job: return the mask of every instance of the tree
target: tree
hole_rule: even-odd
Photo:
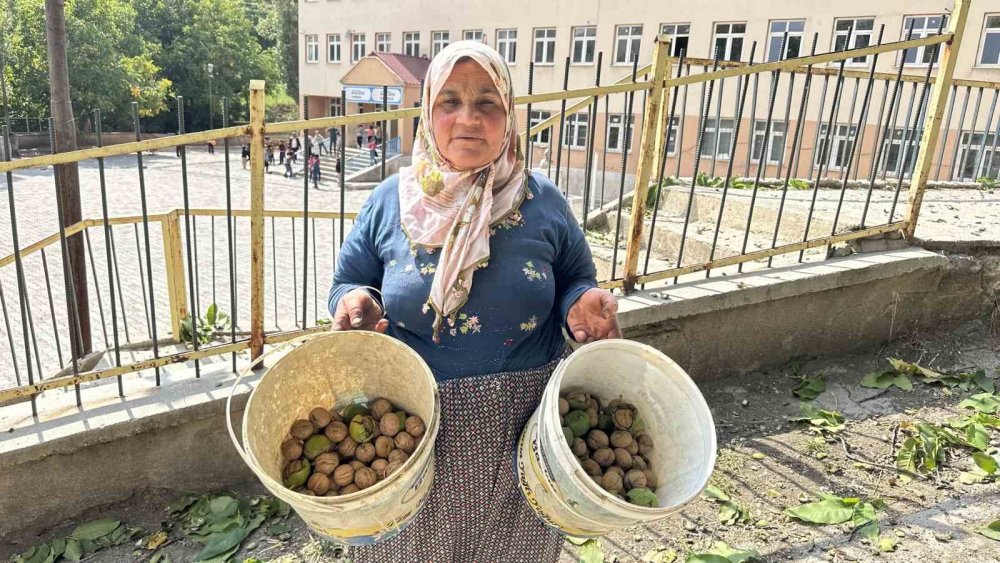
[[[55,145],[57,153],[77,150],[76,129],[70,97],[70,84],[66,36],[64,0],[45,0],[45,13],[51,108]],[[63,256],[64,271],[70,274],[65,278],[67,310],[71,325],[71,333],[75,333],[73,322],[75,313],[79,321],[79,340],[71,337],[71,347],[74,358],[81,358],[91,351],[89,307],[83,237],[78,233],[67,240],[66,252]],[[74,163],[55,165],[54,170],[57,195],[62,211],[62,226],[68,227],[80,221],[81,217],[78,165]]]

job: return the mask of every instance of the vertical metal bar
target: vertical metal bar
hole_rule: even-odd
[[[716,166],[721,140],[721,133],[722,129],[721,124],[721,111],[724,92],[725,79],[719,80],[718,95],[716,107],[715,124],[715,141],[712,155],[710,176],[714,178],[715,176]]]
[[[909,136],[909,129],[907,126],[910,116],[912,115],[913,105],[916,99],[917,88],[917,84],[913,82],[912,87],[911,96],[906,110],[903,125],[903,135],[901,138],[900,150],[897,159],[897,168],[899,168],[898,163],[902,155],[903,148],[908,144]],[[889,165],[887,158],[883,165],[883,169],[882,180],[886,181]],[[894,115],[893,126],[893,139],[895,134],[897,116]],[[895,175],[899,173],[894,171]]]
[[[194,285],[194,297],[195,301],[194,305],[194,315],[197,319],[199,312],[203,310],[200,306],[200,266],[197,221],[197,216],[190,216],[191,228],[191,234],[193,247]]]
[[[683,157],[683,138],[687,105],[688,87],[686,83],[683,87],[681,110],[678,122],[678,138],[675,144],[676,164],[676,176],[679,180],[681,173],[681,169]],[[686,75],[690,77],[690,64],[686,64]],[[686,56],[686,50],[682,50],[680,54],[682,59]]]
[[[314,323],[319,320],[318,309],[318,300],[316,294],[318,287],[318,281],[317,276],[318,264],[316,254],[316,244],[315,219],[310,219],[312,231],[312,238],[311,236],[313,258],[312,262],[313,266],[313,283],[314,291],[312,300],[313,302],[313,309]],[[386,130],[383,126],[383,138],[384,140]]]
[[[192,225],[192,218],[190,214],[189,193],[187,180],[186,145],[180,145],[182,190],[185,222],[185,239],[187,254],[187,264],[190,298],[190,314],[192,322],[191,337],[193,349],[196,353],[200,347],[199,336],[199,329],[201,309],[198,302],[198,295],[197,278],[195,274],[197,266],[197,244],[196,239],[192,240],[192,226],[196,229],[196,225]],[[184,103],[183,96],[177,96],[178,118],[178,134],[185,134],[184,113]],[[195,370],[196,378],[200,378],[200,361],[195,359]],[[194,252],[192,252],[192,243],[194,243]]]
[[[788,138],[790,126],[791,108],[796,76],[796,72],[789,72],[789,85],[786,99],[785,115],[782,124],[782,145],[777,164],[775,178],[779,177],[784,166],[785,155],[788,145]],[[752,134],[751,136],[751,146],[752,144]],[[782,52],[785,53],[784,49]]]
[[[972,180],[975,181],[980,177],[980,173],[984,158],[990,127],[1000,94],[1000,90],[994,90],[994,96],[986,119],[982,137],[982,141],[976,161],[976,163],[972,177]]]
[[[525,166],[526,170],[530,172],[533,159],[533,136],[530,135],[531,129],[531,120],[532,104],[528,103],[526,107],[526,114],[525,118],[527,123],[525,140],[526,150]],[[529,62],[528,77],[528,95],[532,95],[533,91],[534,61]],[[551,177],[551,161],[547,175]],[[551,146],[551,132],[550,134],[550,148]]]
[[[749,177],[752,155],[752,142],[756,129],[756,113],[758,97],[758,93],[760,77],[760,73],[753,73],[753,84],[751,98],[750,131],[751,131],[751,145],[748,150],[746,155],[744,177]]]
[[[104,314],[103,305],[95,263],[93,257],[92,247],[90,241],[88,229],[84,229],[85,241],[91,267],[91,271],[94,282],[95,293],[97,297],[99,313],[101,319],[102,333],[104,337],[105,348],[110,347],[107,331],[107,326]]]
[[[962,140],[964,121],[970,98],[971,98],[972,92],[971,86],[966,86],[966,95],[964,99],[959,121],[955,145],[952,155],[950,172],[948,177],[949,181],[955,179],[955,168],[957,161]]]
[[[924,148],[918,155],[916,164],[908,195],[905,235],[911,241],[914,235],[931,164],[931,154],[937,142],[940,131],[941,117],[946,101],[947,88],[951,83],[964,31],[968,29],[966,25],[968,19],[970,4],[969,0],[956,0],[948,23],[948,33],[952,34],[952,40],[948,43],[943,44],[936,81],[928,105],[928,110],[920,144]]]
[[[150,316],[147,287],[146,283],[147,277],[143,265],[143,254],[140,242],[139,231],[138,224],[133,224],[134,230],[137,254],[137,261],[139,265],[140,273],[140,279],[144,281],[141,285],[143,296],[143,301],[145,317],[147,327],[147,335],[152,339],[152,327],[150,321]]]
[[[303,253],[302,257],[303,263],[303,275],[301,328],[307,328],[308,272],[309,263],[308,258],[309,239],[308,224],[309,202],[309,182],[307,173],[303,193]],[[294,261],[296,247],[295,246],[294,227],[295,219],[291,218],[293,226],[293,259]],[[308,121],[308,104],[304,109],[304,116]],[[383,111],[385,108],[385,97],[383,97]],[[384,145],[383,147],[383,157],[384,155]],[[384,161],[383,163],[383,173],[384,171]],[[382,178],[384,180],[384,172]]]
[[[148,286],[149,320],[150,333],[152,342],[154,358],[159,358],[159,352],[158,333],[156,324],[155,301],[155,294],[153,282],[153,278],[148,213],[148,207],[145,184],[143,159],[141,150],[136,152],[142,214],[142,221],[146,253],[145,254],[146,270]],[[136,141],[141,141],[141,134],[137,102],[131,102],[131,109]],[[156,386],[160,387],[161,379],[159,366],[155,370],[155,378]],[[138,228],[136,227],[136,239],[138,251]]]
[[[263,352],[264,329],[263,325],[264,311],[264,223],[263,219],[264,201],[264,127],[265,113],[264,96],[265,82],[260,80],[252,80],[249,85],[250,91],[250,122],[249,131],[251,143],[251,175],[250,192],[251,214],[251,298],[250,338],[251,361],[257,359]]]
[[[667,120],[665,138],[660,158],[660,164],[657,182],[657,187],[653,203],[653,211],[647,241],[647,252],[644,260],[643,275],[648,274],[649,263],[653,246],[653,237],[655,232],[660,200],[664,187],[663,183],[666,163],[672,130],[671,126],[676,114],[678,102],[679,87],[675,85],[671,103],[671,109]],[[685,53],[683,49],[680,53],[679,63],[677,67],[677,77],[681,77],[685,64]],[[680,155],[679,143],[675,143],[675,152]],[[750,64],[754,61],[751,53]],[[640,287],[645,290],[645,283]]]
[[[969,132],[969,141],[965,149],[962,153],[959,162],[959,170],[958,177],[959,181],[965,180],[964,166],[965,162],[968,157],[968,150],[972,145],[972,140],[976,130],[979,111],[981,105],[983,94],[983,89],[981,86],[978,90],[977,98],[973,110]]]
[[[117,250],[113,226],[110,232],[111,253],[114,266],[115,282],[119,288],[123,287],[120,278],[120,271],[117,258]],[[117,293],[122,314],[123,327],[125,335],[126,342],[130,341],[130,336],[128,328],[127,311],[124,305],[123,293],[120,289]],[[143,289],[143,294],[145,286],[141,283],[140,285]],[[137,233],[137,225],[133,225]],[[141,255],[137,260],[141,261]],[[142,275],[139,280],[143,280]],[[145,298],[143,302],[145,306]]]
[[[274,319],[275,326],[280,326],[278,319],[278,296],[277,269],[276,258],[277,254],[276,249],[276,225],[275,216],[270,218],[271,227],[270,232],[271,236],[272,248],[271,256],[272,260],[272,277],[273,297]]]
[[[299,316],[298,307],[299,303],[298,298],[298,282],[297,259],[296,252],[297,246],[296,239],[295,218],[291,216],[290,220],[291,224],[292,250],[291,254],[292,258],[293,296],[293,323],[295,326],[299,326]],[[301,328],[305,328],[303,325]]]
[[[387,122],[384,118],[381,122],[381,160],[380,179],[384,180],[386,176],[386,148],[387,126]],[[388,93],[388,86],[383,84],[382,97],[383,95],[382,111],[384,112],[388,111],[387,101]]]
[[[16,352],[16,348],[14,343],[13,332],[10,324],[5,295],[3,289],[2,282],[0,282],[0,308],[2,308],[6,333],[11,357],[11,361],[13,368],[17,386],[21,386],[22,382],[18,365]]]
[[[802,152],[801,148],[802,144],[801,138],[804,138],[805,132],[805,127],[803,123],[802,128],[798,128],[798,135],[800,138],[798,142],[799,150],[792,151],[791,158],[791,173],[792,177],[798,177],[801,160]],[[801,114],[801,119],[805,120],[808,115],[808,110],[810,98],[812,82],[812,71],[811,64],[807,71],[808,83],[805,87],[804,99],[800,108]],[[815,55],[818,42],[818,33],[814,33],[810,54]],[[769,268],[771,263],[769,260]]]
[[[788,33],[786,30],[782,36],[782,40],[780,44],[779,57],[780,60],[786,60]],[[761,176],[762,179],[766,179],[769,159],[768,155],[762,154],[758,165],[763,168],[763,173]],[[790,73],[789,94],[794,83],[794,73]],[[752,149],[753,132],[751,135],[751,139],[750,148]],[[780,158],[779,156],[778,173],[780,174]],[[789,108],[790,106],[790,97],[789,99]],[[787,109],[786,111],[786,119],[787,117]]]
[[[621,161],[621,172],[618,203],[616,215],[615,234],[613,245],[611,269],[611,280],[616,279],[617,260],[619,241],[621,226],[621,219],[625,182],[625,178],[627,171],[628,153],[623,150]],[[632,116],[635,91],[627,92],[626,115]],[[637,80],[637,56],[633,55],[633,66],[632,79],[633,85]],[[623,124],[623,128],[625,139],[631,134],[630,121],[626,119]]]
[[[557,185],[561,183],[561,169],[563,148],[565,144],[564,139],[566,131],[565,123],[566,113],[566,106],[567,102],[564,97],[561,102],[560,117],[560,129],[559,144],[557,148],[556,163],[556,176],[555,181]],[[570,62],[570,57],[566,57],[563,85],[563,92],[568,89]],[[567,185],[563,185],[562,190],[564,197],[568,197],[568,189]],[[566,184],[569,184],[568,174]]]
[[[846,59],[840,61],[834,93],[827,125],[827,131],[823,150],[819,152],[821,159],[818,168],[813,190],[813,194],[804,231],[803,242],[807,241],[818,194],[820,181],[823,176],[824,165],[828,164],[832,135],[837,126],[837,120],[840,98],[843,86],[843,76]],[[802,263],[804,256],[804,249],[800,251],[798,261]],[[852,30],[848,32],[848,46]]]
[[[933,66],[929,64],[921,92],[920,101],[916,112],[913,118],[912,128],[908,128],[907,135],[909,139],[902,148],[901,153],[901,158],[897,165],[897,185],[890,211],[888,221],[892,223],[894,215],[905,174],[905,164],[910,155],[909,151],[912,140],[916,137],[919,124],[921,120],[930,87],[930,79]],[[939,111],[943,112],[944,108],[944,100],[942,100],[941,107]],[[930,163],[928,159],[927,168],[927,172],[929,176]],[[928,153],[924,150],[924,157]],[[939,121],[936,127],[940,127]],[[934,147],[930,147],[932,152]]]
[[[227,247],[229,274],[230,311],[231,318],[230,327],[230,340],[233,344],[236,340],[237,310],[237,294],[235,275],[235,226],[232,209],[231,168],[229,149],[229,137],[223,139],[224,147],[226,202]],[[222,107],[222,128],[229,128],[229,112],[228,97],[223,97],[221,101]],[[237,370],[236,351],[231,354],[232,370],[234,374]]]
[[[41,248],[40,251],[46,285],[50,315],[52,321],[53,333],[55,340],[59,365],[60,370],[65,366],[61,349],[61,341],[58,328],[55,311],[50,278],[45,248]]]
[[[867,121],[869,105],[873,89],[875,83],[874,76],[879,54],[877,53],[873,55],[865,93],[862,104],[862,110],[856,126],[860,132],[863,129]],[[849,180],[848,175],[844,174],[842,177],[842,185],[841,189],[831,231],[831,236],[836,233],[843,204]],[[850,170],[858,150],[859,143],[856,141],[851,144],[846,170]],[[884,29],[884,24],[880,28],[877,40],[878,45],[882,44]],[[852,97],[852,115],[854,100]],[[827,245],[828,252],[832,245]],[[851,121],[849,119],[848,124],[849,129]],[[848,137],[850,137],[850,130],[848,130]],[[857,90],[854,93],[856,96]]]
[[[112,256],[112,227],[109,221],[109,213],[104,162],[104,158],[98,158],[99,183],[100,183],[105,250],[111,319],[115,367],[121,365],[120,352],[120,343],[117,322],[117,305],[115,301],[115,287],[114,268]],[[97,147],[103,147],[101,109],[93,109]],[[124,397],[123,383],[122,376],[117,376],[117,381],[119,396]]]
[[[990,152],[989,158],[984,163],[984,169],[980,172],[983,176],[988,177],[993,164],[993,160],[996,155],[998,145],[998,141],[1000,141],[1000,115],[998,115],[997,124],[995,128],[994,137]]]
[[[750,203],[745,231],[740,254],[744,256],[748,245],[757,194],[759,189],[759,185],[766,168],[776,96],[780,81],[781,70],[771,72],[771,79],[767,112],[765,120],[764,134],[761,145],[761,164],[757,167]],[[744,262],[739,262],[738,267],[738,272],[742,272]],[[722,218],[720,208],[719,226]]]
[[[820,98],[820,103],[818,108],[816,124],[816,131],[812,148],[808,172],[807,176],[811,178],[817,161],[819,146],[819,142],[821,131],[821,122],[830,80],[829,75],[825,75]],[[818,190],[819,186],[817,184],[813,186],[813,190]]]
[[[944,140],[940,144],[940,150],[938,156],[938,162],[936,167],[935,178],[936,180],[940,181],[941,179],[940,175],[944,157],[945,150],[953,116],[955,103],[958,96],[958,86],[953,84],[951,88],[949,107],[947,113],[947,118],[944,129],[945,133]]]
[[[852,137],[851,124],[853,120],[856,104],[858,91],[860,90],[860,78],[855,78],[849,109],[848,118],[846,122],[848,127],[846,140],[852,147],[851,152],[853,155],[853,147],[857,142],[857,137],[860,133],[860,128]],[[841,166],[841,179],[847,178],[850,167],[850,162],[847,166]]]
[[[751,75],[746,75],[739,93],[739,104],[736,114],[733,134],[730,145],[730,158],[727,167],[726,175],[719,205],[719,209],[710,252],[709,262],[714,261],[719,234],[724,213],[725,205],[732,178],[735,161],[735,152],[742,127],[742,122],[747,94],[750,88]],[[751,48],[748,66],[753,66],[757,42],[753,41]],[[710,277],[711,269],[706,269],[706,278]],[[751,144],[754,130],[751,127]],[[758,178],[760,174],[760,167],[758,167]]]
[[[216,282],[216,252],[215,215],[210,216],[211,262],[211,275],[212,297],[212,304],[217,305]]]
[[[60,244],[62,259],[64,286],[72,318],[68,319],[70,325],[71,345],[71,360],[72,372],[74,376],[78,375],[78,361],[82,359],[83,349],[80,335],[79,312],[76,296],[74,275],[66,237],[66,230],[64,221],[65,217],[62,201],[61,192],[63,188],[57,173],[54,177],[55,182],[57,217],[60,233]],[[50,122],[49,135],[50,149],[54,155],[56,149],[54,128]],[[78,407],[82,405],[79,383],[75,385],[76,403]],[[39,374],[41,378],[41,368]],[[38,353],[36,349],[36,357]]]
[[[799,162],[798,157],[800,144],[804,136],[808,102],[811,91],[812,79],[812,64],[807,67],[797,118],[795,134],[792,138],[791,153],[783,184],[772,240],[772,249],[777,247],[777,242],[789,185],[793,175],[797,175]],[[815,54],[817,44],[818,34],[814,34],[812,45],[812,54]],[[773,261],[773,256],[769,256],[767,266],[771,268]]]
[[[601,205],[603,206],[605,202],[605,192],[607,167],[608,143],[607,135],[608,129],[608,119],[610,115],[610,96],[606,94],[605,97],[605,117],[602,153],[602,169],[601,192]],[[550,134],[550,141],[553,136]]]
[[[710,80],[703,88],[703,97],[700,115],[700,126],[692,173],[691,187],[688,199],[681,239],[678,252],[677,267],[681,266],[687,231],[690,221],[696,189],[702,150],[712,98],[714,90],[715,80]],[[713,72],[718,69],[720,52],[717,48],[714,61]],[[679,279],[675,277],[674,281],[675,285]]]
[[[588,147],[584,175],[583,212],[583,227],[586,232],[589,213],[592,184],[592,177],[594,144],[597,133],[596,128],[599,96],[594,96],[589,118],[588,131]],[[595,86],[600,86],[603,52],[599,52],[597,58],[597,62],[595,74]]]
[[[885,109],[889,94],[890,81],[887,79],[883,81],[883,93],[878,112],[876,125],[874,129],[875,139],[875,144],[877,145],[879,139],[879,134],[882,129],[882,122],[885,115]],[[859,158],[855,166],[855,180],[857,180],[860,170],[861,157]],[[861,139],[859,142],[863,141],[865,131],[861,131]],[[871,166],[876,166],[874,158],[871,161]],[[876,145],[875,150],[877,153],[877,147]]]
[[[346,149],[347,145],[346,138],[346,125],[341,125],[341,137],[340,166],[339,185],[340,195],[339,208],[340,212],[339,229],[339,246],[343,246],[345,234],[345,220],[344,215],[345,211],[346,191],[346,185],[345,181],[346,171]],[[346,90],[342,88],[342,114],[346,116]],[[421,80],[421,97],[423,94],[424,84]],[[414,142],[418,143],[421,142],[418,135]]]
[[[901,80],[903,65],[900,65],[897,71],[897,75],[888,109],[886,114],[885,123],[886,127],[882,133],[882,138],[880,143],[876,133],[876,152],[869,175],[869,185],[866,196],[865,204],[863,208],[861,220],[861,225],[864,226],[866,220],[875,183],[881,163],[883,155],[891,141],[895,131],[895,116],[897,112],[897,103],[902,86]],[[880,115],[879,123],[881,127],[882,120]],[[902,57],[905,61],[905,49]],[[893,120],[888,119],[891,115]]]

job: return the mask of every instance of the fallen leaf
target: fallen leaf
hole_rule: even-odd
[[[145,543],[145,549],[150,550],[156,550],[166,542],[168,538],[168,533],[165,531],[160,531],[148,537]]]
[[[112,533],[120,526],[120,522],[116,520],[106,519],[100,519],[83,524],[77,527],[70,536],[72,539],[81,540],[89,540],[93,541]]]
[[[898,539],[893,536],[883,536],[879,538],[878,544],[878,548],[880,552],[892,552],[896,551],[898,544]]]
[[[998,541],[1000,541],[1000,520],[996,520],[985,526],[981,528],[976,529],[976,533],[978,533],[988,538]]]
[[[793,389],[793,394],[803,400],[810,401],[814,399],[824,392],[826,388],[825,379],[821,376],[816,377],[802,377],[800,384]]]

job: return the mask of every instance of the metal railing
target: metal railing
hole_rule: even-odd
[[[958,0],[947,27],[936,35],[823,54],[779,61],[746,64],[669,57],[669,37],[658,37],[650,66],[633,62],[632,73],[602,87],[599,62],[592,87],[533,93],[533,69],[529,71],[528,94],[515,98],[526,122],[522,137],[529,168],[552,177],[574,203],[589,235],[593,216],[604,215],[609,236],[591,244],[607,267],[600,285],[630,293],[639,285],[659,283],[688,274],[789,257],[803,260],[805,251],[897,230],[913,238],[924,190],[932,176],[953,178],[956,158],[941,159],[954,145],[939,141],[943,120],[951,121],[956,92],[966,89],[955,140],[969,133],[968,147],[980,142],[973,172],[991,169],[998,135],[975,137],[972,131],[991,130],[996,98],[985,122],[963,118],[970,91],[996,90],[997,85],[951,79],[969,4]],[[267,345],[324,329],[325,289],[317,274],[330,257],[330,272],[355,214],[346,211],[346,151],[341,149],[336,206],[327,199],[321,212],[309,200],[324,194],[303,167],[302,191],[268,178],[267,144],[280,136],[300,133],[309,155],[309,131],[338,128],[343,144],[349,127],[376,122],[401,126],[419,116],[419,107],[269,124],[265,121],[263,81],[250,81],[250,125],[194,132],[140,141],[138,117],[134,116],[136,142],[100,147],[100,112],[95,112],[98,147],[0,163],[6,178],[13,253],[0,259],[0,271],[14,267],[16,293],[0,287],[0,298],[16,386],[0,390],[0,405],[29,398],[35,415],[37,396],[48,390],[76,386],[78,406],[82,383],[116,378],[123,396],[122,375],[153,370],[178,363],[193,362],[197,378],[201,359],[230,355],[235,371],[237,351],[256,359]],[[20,243],[13,171],[96,161],[100,174],[101,217],[82,220],[24,247]],[[64,361],[61,331],[78,349],[80,318],[73,301],[75,283],[66,240],[84,236],[105,345],[114,359],[110,367],[83,370],[79,352]],[[191,203],[186,147],[202,146],[212,138],[223,142],[225,210]],[[177,146],[183,204],[154,208],[144,176],[144,153]],[[141,213],[112,218],[109,213],[105,162],[133,154]],[[904,56],[909,49],[943,47],[937,65],[921,76],[876,73],[874,59],[865,72],[846,68],[848,59]],[[211,303],[227,308],[234,321],[211,342],[185,337],[185,323],[197,333],[203,295],[209,302],[198,251],[211,253]],[[38,337],[44,321],[32,314],[44,286],[57,358],[55,367],[41,364]],[[249,179],[234,183],[230,140],[249,138]],[[62,264],[66,323],[58,322],[52,285],[46,250]],[[268,210],[265,205],[265,183],[275,190],[301,194],[301,210]],[[844,197],[849,186],[859,188],[863,205],[857,226],[845,231]],[[868,220],[875,188],[892,193],[886,220]],[[151,357],[122,361],[123,342],[148,342]],[[134,260],[119,260],[121,230],[130,228],[135,242]],[[381,178],[385,177],[385,158],[403,150],[398,136],[381,145]],[[818,217],[820,187],[830,187],[832,216]],[[140,283],[122,286],[122,262],[135,266]],[[660,253],[657,240],[665,225],[673,234],[668,250]],[[735,215],[739,227],[726,234],[722,221]],[[237,209],[233,189],[243,184],[243,209]],[[281,330],[282,319],[290,310],[296,329]],[[802,214],[794,233],[787,231],[792,211]],[[278,236],[292,238],[291,251],[278,249]],[[793,201],[790,190],[804,185],[806,197]],[[317,222],[321,226],[324,252],[317,254]],[[692,232],[697,220],[706,224],[706,237]],[[555,105],[560,109],[543,118],[532,114]],[[226,256],[225,266],[214,271],[216,253]],[[173,352],[165,346],[185,342],[191,347]],[[612,136],[612,115],[623,115]],[[731,235],[726,254],[721,239]],[[905,185],[908,201],[898,202]],[[712,205],[702,211],[700,197]],[[598,123],[602,104],[605,123]]]

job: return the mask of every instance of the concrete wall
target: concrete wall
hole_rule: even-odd
[[[698,381],[784,363],[793,357],[829,355],[870,348],[914,330],[938,328],[991,313],[1000,290],[1000,253],[947,256],[919,249],[862,255],[784,269],[709,279],[641,292],[621,300],[620,316],[626,337],[652,345],[670,355]],[[179,387],[53,421],[41,422],[0,435],[0,540],[27,534],[71,518],[92,506],[122,500],[148,487],[163,487],[181,492],[206,490],[253,478],[230,444],[223,417],[225,393],[233,382],[229,373],[203,373],[201,378]],[[247,388],[237,392],[236,410],[241,411]]]

